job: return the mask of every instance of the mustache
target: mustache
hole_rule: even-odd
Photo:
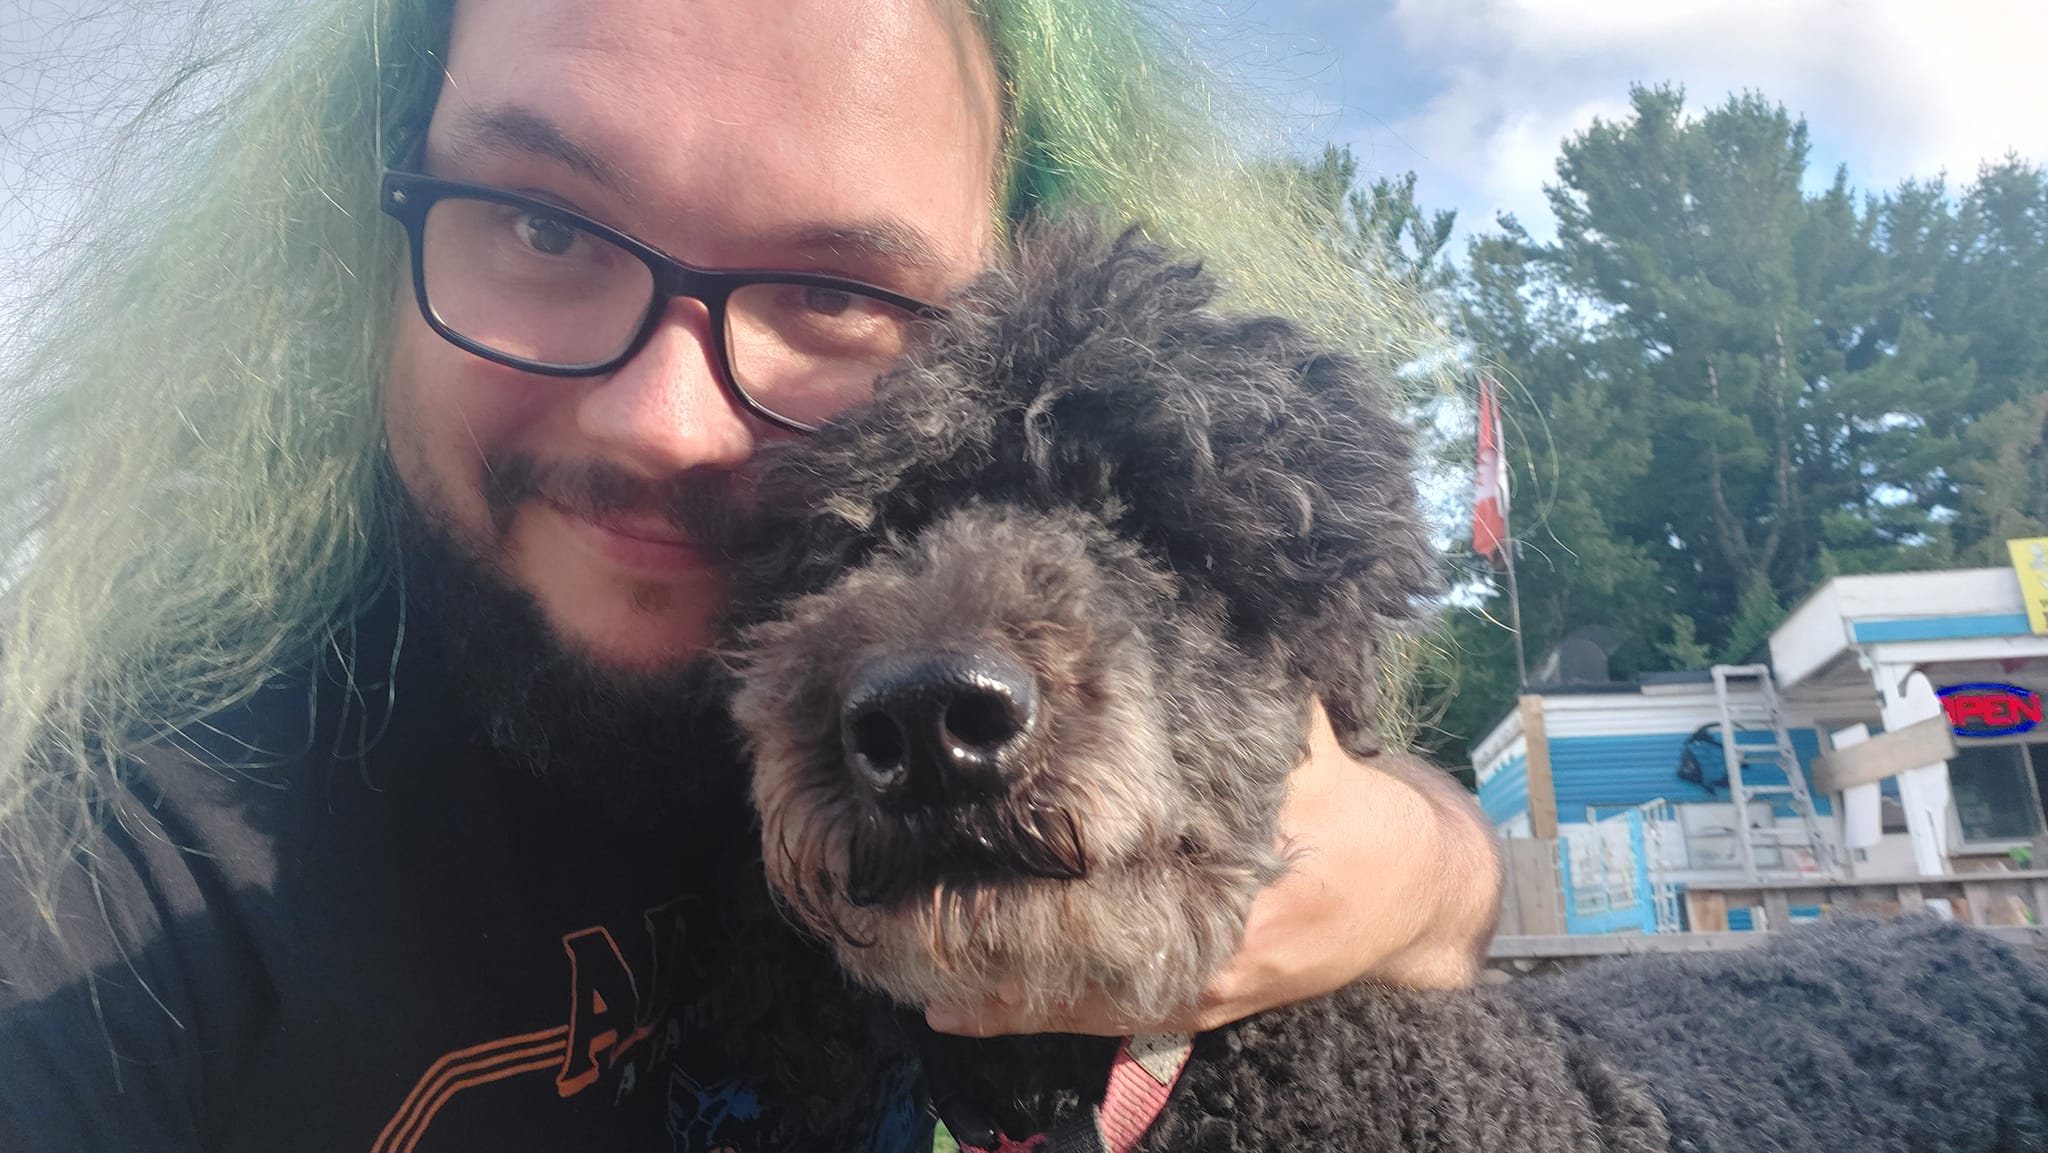
[[[751,517],[750,487],[740,473],[710,468],[694,469],[656,482],[602,461],[548,461],[526,454],[505,454],[487,458],[481,489],[497,536],[504,538],[520,505],[543,500],[587,519],[598,520],[622,512],[653,512],[666,519],[700,548],[730,554],[744,536]]]
[[[848,837],[844,896],[855,907],[881,905],[930,891],[937,884],[1021,876],[1058,881],[1084,880],[1090,871],[1080,825],[1071,809],[1038,807],[1007,812],[979,806],[904,814],[885,813],[872,807],[856,817]]]

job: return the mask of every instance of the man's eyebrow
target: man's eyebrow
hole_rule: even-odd
[[[463,115],[451,128],[450,148],[459,153],[512,151],[552,160],[619,194],[624,192],[624,182],[616,168],[595,153],[575,141],[555,123],[529,110],[511,104]]]
[[[616,167],[576,141],[552,121],[528,109],[512,104],[463,115],[450,129],[450,149],[457,153],[511,151],[553,160],[617,194],[625,195],[626,182]],[[799,226],[766,239],[773,245],[787,251],[820,254],[861,263],[880,263],[916,271],[945,271],[951,264],[931,237],[905,222],[887,217],[854,223]]]
[[[821,253],[856,261],[873,261],[920,271],[942,271],[951,266],[937,244],[926,234],[902,221],[883,218],[854,224],[798,227],[772,239],[776,245],[795,251]]]

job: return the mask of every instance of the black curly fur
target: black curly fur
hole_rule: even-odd
[[[1750,952],[1612,960],[1561,978],[1529,979],[1499,989],[1411,993],[1364,985],[1206,1035],[1168,1113],[1140,1146],[1145,1153],[1274,1150],[1520,1150],[1853,1153],[1871,1149],[2019,1153],[2048,1146],[2048,972],[1982,933],[1923,919],[1889,924],[1850,921],[1785,934]]]
[[[1775,938],[1764,948],[1734,954],[1674,956],[1605,963],[1556,980],[1524,982],[1509,988],[1520,1006],[1597,1047],[1601,1060],[1646,1082],[1662,1110],[1675,1151],[1765,1149],[1790,1153],[1852,1153],[1859,1150],[2026,1151],[2048,1150],[2048,968],[1973,930],[1927,917],[1898,922],[1847,921]]]
[[[1138,239],[1071,224],[1026,236],[1017,265],[980,283],[916,363],[882,383],[875,403],[767,455],[757,492],[760,529],[738,568],[735,628],[744,631],[738,714],[758,750],[773,748],[783,805],[816,810],[807,829],[829,839],[843,822],[882,821],[843,784],[834,717],[849,650],[978,631],[1032,654],[1017,607],[1054,614],[1059,648],[1133,674],[1167,703],[1170,815],[1186,822],[1178,843],[1147,844],[1075,881],[1027,881],[1105,889],[1164,877],[1164,893],[1240,929],[1243,904],[1271,874],[1261,867],[1310,694],[1324,697],[1349,747],[1369,749],[1373,646],[1434,585],[1434,566],[1414,508],[1409,437],[1371,375],[1282,320],[1219,315],[1201,270]],[[1849,924],[1784,937],[1750,953],[1619,962],[1503,988],[1421,993],[1362,985],[1206,1034],[1143,1150],[1214,1153],[1431,1150],[2041,1150],[2048,1107],[2048,973],[1988,938],[1949,926]],[[1112,1049],[1100,1040],[1050,1037],[973,1041],[922,1036],[932,1088],[1018,1136],[1073,1118],[1099,1089]],[[819,954],[800,949],[789,966],[762,965],[744,1007],[772,1003],[777,981],[805,986],[803,1019],[831,1054],[900,1052],[907,1035],[818,970]],[[835,897],[829,882],[773,866],[819,846],[778,843],[768,812],[770,871],[793,906]],[[796,1148],[843,1148],[858,1118],[821,1097]],[[844,935],[831,941],[850,970],[885,988],[900,957]],[[1015,786],[1054,806],[1086,757],[1037,766]],[[973,879],[965,903],[1002,922],[1004,891]],[[733,1009],[751,1029],[787,1027],[792,1015]],[[1220,956],[1194,949],[1178,960],[1198,983]],[[982,939],[995,950],[1034,925],[995,924]],[[1077,691],[1048,707],[1101,708],[1105,697]],[[1087,913],[1073,932],[1113,934],[1119,926]],[[809,927],[830,939],[843,926],[829,917]],[[1114,755],[1103,771],[1140,772]],[[914,835],[887,851],[917,853]]]

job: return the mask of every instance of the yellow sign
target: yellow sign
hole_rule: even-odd
[[[2039,635],[2048,635],[2048,537],[2008,540],[2013,568],[2018,578],[2032,633]]]

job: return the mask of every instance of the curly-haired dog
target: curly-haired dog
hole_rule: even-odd
[[[1144,242],[1068,224],[1027,237],[1012,268],[984,279],[912,363],[883,382],[873,403],[770,453],[758,478],[756,537],[737,574],[743,664],[734,713],[751,742],[766,873],[778,896],[856,979],[906,1004],[971,1003],[1006,989],[1049,1004],[1104,989],[1139,1020],[1188,1004],[1239,944],[1251,898],[1287,866],[1274,835],[1287,772],[1302,756],[1308,706],[1319,697],[1348,749],[1372,754],[1377,646],[1434,587],[1434,563],[1414,506],[1409,436],[1370,374],[1284,320],[1219,313],[1208,277]],[[1752,955],[1627,966],[1502,991],[1400,992],[1364,985],[1200,1037],[1176,1082],[1174,1044],[1065,1038],[924,1041],[931,1089],[971,1145],[1127,1147],[1165,1101],[1138,1148],[1186,1150],[2027,1148],[2042,1138],[2048,1078],[2048,980],[1998,946],[1956,930],[1854,926]]]

